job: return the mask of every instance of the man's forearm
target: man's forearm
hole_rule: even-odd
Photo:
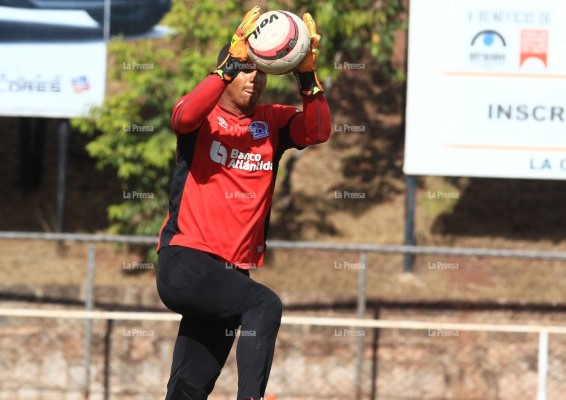
[[[188,94],[178,100],[173,109],[171,124],[172,129],[177,133],[184,134],[196,130],[202,123],[218,102],[227,85],[218,75],[210,75],[202,81]]]
[[[303,96],[303,112],[301,116],[294,119],[291,124],[290,135],[294,144],[305,147],[311,145],[322,143],[328,140],[331,130],[331,117],[329,107],[323,92],[318,94],[309,96]]]

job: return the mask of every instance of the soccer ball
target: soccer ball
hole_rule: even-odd
[[[272,11],[262,14],[257,21],[257,27],[248,38],[248,54],[250,59],[256,66],[259,70],[269,74],[278,75],[286,74],[296,68],[303,60],[310,49],[310,36],[306,24],[297,16],[291,12],[279,10],[281,11]]]

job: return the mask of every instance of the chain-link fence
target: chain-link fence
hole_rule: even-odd
[[[280,331],[268,393],[281,400],[356,399],[388,400],[399,399],[429,400],[438,399],[479,400],[536,399],[540,384],[540,371],[548,365],[545,399],[561,400],[566,390],[566,339],[566,328],[526,326],[507,326],[423,323],[413,326],[403,321],[382,321],[391,328],[381,328],[345,326],[343,320],[332,318],[287,317]],[[0,366],[0,399],[85,399],[85,388],[89,399],[156,400],[163,398],[178,324],[174,315],[126,313],[137,320],[110,320],[112,313],[105,313],[93,321],[92,341],[88,388],[84,384],[85,372],[83,362],[84,321],[71,313],[68,318],[39,318],[8,315],[10,308],[3,308],[0,313],[0,344],[2,351]],[[237,373],[234,347],[210,400],[234,400],[237,386]],[[357,378],[356,350],[358,338],[363,338],[362,379]],[[551,330],[548,352],[540,348],[539,337],[545,337],[545,329]],[[520,332],[493,332],[497,329]],[[155,315],[165,320],[149,320]],[[367,326],[377,321],[365,320]]]
[[[421,399],[533,399],[542,400],[561,399],[561,393],[566,393],[565,336],[554,331],[550,335],[548,357],[539,362],[542,336],[536,328],[509,332],[482,332],[460,328],[451,329],[436,324],[449,321],[471,321],[482,324],[497,322],[549,325],[561,320],[560,310],[551,319],[535,311],[516,322],[516,308],[476,311],[463,311],[456,315],[449,302],[432,311],[414,308],[412,313],[377,310],[374,304],[366,304],[366,289],[373,297],[388,286],[405,285],[403,291],[420,290],[422,298],[437,299],[434,293],[422,288],[471,282],[478,287],[489,287],[496,280],[484,266],[450,259],[453,255],[550,259],[553,280],[559,281],[566,252],[542,252],[519,250],[442,248],[434,247],[275,242],[270,245],[277,265],[287,268],[261,277],[270,286],[279,284],[281,274],[295,273],[297,277],[293,284],[298,292],[309,294],[305,304],[323,305],[322,313],[352,317],[354,307],[358,318],[372,317],[379,321],[398,320],[392,325],[368,325],[356,327],[355,323],[333,322],[326,326],[304,320],[283,324],[278,338],[277,351],[268,391],[279,399]],[[178,325],[173,314],[161,313],[165,320],[155,321],[138,314],[133,320],[75,319],[61,315],[43,318],[8,315],[11,307],[38,307],[28,302],[48,303],[51,310],[59,303],[63,309],[74,307],[115,309],[120,306],[153,310],[160,304],[153,282],[134,287],[131,278],[142,272],[156,272],[153,263],[139,263],[128,256],[112,256],[100,241],[155,245],[155,238],[87,235],[4,233],[0,238],[15,239],[16,251],[26,256],[1,267],[8,273],[0,286],[4,301],[0,306],[0,399],[162,399]],[[235,360],[232,353],[212,396],[212,400],[234,399],[237,384]],[[392,279],[402,254],[446,255],[446,258],[418,259],[415,276]],[[25,236],[37,240],[82,242],[88,245],[62,246],[66,266],[59,266],[60,258],[50,250],[40,246],[28,256],[25,249],[37,242],[24,242]],[[410,329],[399,321],[424,320],[430,325]],[[348,312],[331,310],[332,301],[345,302]],[[285,312],[287,319],[299,311],[303,316],[310,310],[295,307]],[[383,263],[383,253],[395,254],[396,262]],[[47,283],[33,275],[56,275]],[[529,274],[524,274],[522,287],[532,282]],[[517,273],[513,271],[513,286],[518,286]],[[505,269],[520,268],[509,261]],[[320,291],[320,285],[339,289]],[[117,284],[113,279],[120,273],[124,275]],[[319,292],[331,297],[321,301]],[[537,287],[549,287],[544,280]],[[547,374],[540,366],[548,366]],[[398,292],[390,291],[393,299]]]

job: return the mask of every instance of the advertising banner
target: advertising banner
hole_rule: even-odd
[[[562,0],[540,0],[535,2],[528,0],[412,0],[410,9],[409,56],[405,154],[404,171],[409,175],[469,176],[484,177],[566,179],[566,72],[566,9]]]
[[[92,106],[101,105],[104,99],[106,62],[106,47],[104,43],[89,43],[85,44],[41,45],[36,44],[14,45],[0,45],[2,60],[0,64],[0,115],[13,116],[67,118],[86,115]],[[38,62],[30,62],[31,56]]]
[[[101,27],[84,12],[77,10],[38,10],[0,7],[0,116],[11,116],[68,118],[86,115],[91,107],[102,104],[105,92],[106,58],[106,48]]]
[[[119,33],[124,39],[156,37],[156,25],[171,7],[171,0],[82,0],[72,1],[50,0],[30,0],[26,1],[0,0],[0,116],[11,116],[68,118],[86,115],[93,106],[101,105],[104,99],[105,91],[107,52],[105,36]]]

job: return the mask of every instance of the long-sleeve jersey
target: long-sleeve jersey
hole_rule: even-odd
[[[294,107],[276,104],[258,105],[252,113],[247,115],[239,114],[218,102],[227,84],[216,75],[211,75],[175,104],[172,115],[172,128],[177,136],[177,160],[170,193],[169,210],[160,231],[158,251],[163,247],[176,245],[194,248],[210,253],[222,260],[244,269],[262,266],[266,248],[265,244],[278,165],[284,151],[290,148],[302,148],[328,140],[331,129],[330,112],[323,93],[303,98],[303,112]]]

